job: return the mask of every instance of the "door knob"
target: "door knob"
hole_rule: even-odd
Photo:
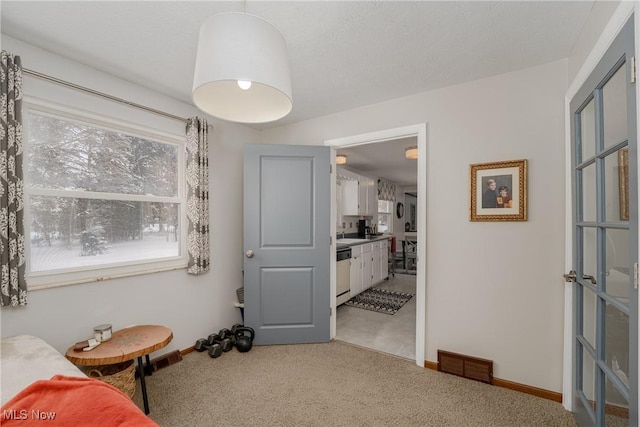
[[[576,272],[575,270],[571,270],[568,274],[563,274],[563,276],[565,280],[565,282],[576,282],[577,276]],[[597,282],[594,276],[588,275],[583,275],[583,279],[585,280],[589,280],[592,284],[597,284]]]
[[[565,274],[563,274],[564,280],[565,278],[565,282],[575,282],[577,278],[576,272],[575,270],[571,270],[569,273]]]
[[[254,252],[251,250],[247,250],[246,253],[247,258],[252,258],[254,256]]]

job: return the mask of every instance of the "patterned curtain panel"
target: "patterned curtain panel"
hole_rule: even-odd
[[[23,154],[22,127],[22,70],[20,57],[11,54],[3,50],[1,54],[0,99],[1,118],[0,137],[0,306],[23,306],[27,304],[27,288],[25,278],[25,241],[23,215],[24,217]]]
[[[378,179],[378,200],[393,201],[397,200],[395,198],[396,188],[395,184],[386,180],[382,179]]]
[[[188,266],[187,273],[197,275],[208,271],[210,266],[209,219],[209,188],[208,183],[209,179],[208,166],[208,138],[207,133],[208,125],[206,120],[195,117],[188,120],[186,135],[187,149],[187,182],[188,186],[187,203],[188,229]]]

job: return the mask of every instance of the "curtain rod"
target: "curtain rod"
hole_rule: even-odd
[[[22,68],[23,73],[42,79],[50,81],[65,86],[82,91],[120,103],[143,110],[172,119],[187,123],[187,119],[149,107],[129,101],[82,86],[72,83],[38,72],[26,68]]]

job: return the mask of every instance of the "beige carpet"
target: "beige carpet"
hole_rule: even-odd
[[[474,426],[482,427],[495,426],[513,427],[520,426],[576,426],[572,416],[559,404],[548,400],[422,368],[407,360],[364,349],[343,342],[335,341],[327,344],[314,344],[254,347],[249,353],[239,353],[235,349],[217,359],[212,359],[205,353],[190,353],[180,362],[156,372],[147,380],[151,417],[163,427],[192,426]],[[143,407],[139,384],[134,400]]]

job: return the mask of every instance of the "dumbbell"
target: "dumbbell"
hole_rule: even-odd
[[[217,344],[221,346],[224,352],[227,352],[231,350],[235,344],[235,340],[231,340],[230,338],[226,337],[222,334],[211,334],[207,339],[207,345]]]
[[[236,344],[236,334],[233,330],[233,329],[230,330],[226,328],[223,329],[219,329],[221,330],[217,333],[220,335],[220,339],[226,339],[231,340],[231,347],[235,346]]]
[[[223,348],[220,344],[216,343],[209,344],[207,339],[198,339],[195,344],[194,349],[199,352],[203,352],[203,351],[207,350],[210,357],[212,358],[216,358],[221,356],[223,352]]]

